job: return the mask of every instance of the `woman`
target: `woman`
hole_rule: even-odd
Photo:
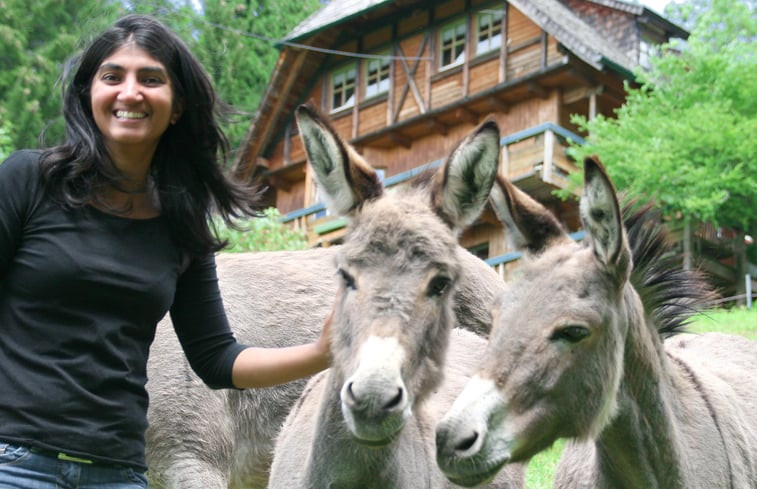
[[[216,98],[210,82],[198,61],[176,35],[150,16],[130,15],[120,20],[94,40],[81,56],[74,74],[64,92],[66,143],[45,151],[18,151],[0,166],[0,462],[0,487],[56,488],[61,486],[123,488],[146,487],[144,454],[147,396],[145,389],[147,353],[158,322],[168,310],[191,367],[213,388],[243,388],[273,385],[309,375],[328,366],[328,318],[321,336],[315,343],[280,349],[258,349],[236,343],[226,319],[216,277],[214,253],[223,247],[208,225],[210,215],[217,212],[228,222],[235,217],[256,215],[259,209],[256,193],[224,177],[220,165],[228,144],[216,121]]]

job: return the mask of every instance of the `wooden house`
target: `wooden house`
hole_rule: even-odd
[[[263,180],[268,186],[269,203],[277,207],[288,223],[306,231],[313,247],[340,241],[345,222],[327,215],[312,181],[292,113],[299,103],[310,102],[327,114],[336,130],[383,173],[386,185],[398,185],[421,170],[439,163],[464,136],[487,117],[496,118],[502,131],[502,174],[558,213],[573,232],[578,230],[576,204],[553,198],[552,190],[566,186],[566,175],[576,168],[565,152],[571,140],[581,141],[570,115],[610,114],[625,101],[624,82],[634,82],[633,70],[644,63],[653,47],[674,37],[686,38],[687,32],[639,4],[618,0],[520,0],[498,1],[472,0],[332,0],[296,27],[280,45],[280,57],[235,164],[237,177]],[[462,244],[498,268],[518,255],[507,249],[501,227],[489,210],[461,239]]]

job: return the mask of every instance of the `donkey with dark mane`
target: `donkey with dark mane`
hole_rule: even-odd
[[[336,259],[342,283],[337,296],[332,325],[332,368],[312,378],[279,434],[271,468],[270,489],[308,488],[412,489],[453,487],[437,467],[434,454],[434,425],[472,374],[486,340],[465,330],[454,330],[453,293],[462,271],[457,242],[458,232],[475,220],[486,203],[497,171],[499,159],[499,130],[493,122],[484,123],[458,146],[440,168],[391,193],[385,192],[375,173],[334,131],[306,110],[298,110],[297,119],[309,159],[315,171],[317,183],[330,197],[331,208],[352,217],[351,227]],[[490,487],[513,489],[523,487],[523,467],[512,466],[502,471]],[[355,191],[349,180],[362,184],[361,191]]]
[[[248,489],[266,488],[275,438],[290,409],[303,390],[305,380],[263,389],[235,390],[210,390],[192,371],[172,330],[170,321],[167,317],[159,327],[152,349],[160,353],[151,355],[148,366],[150,403],[148,413],[147,456],[151,486],[178,489],[224,489],[230,486]],[[217,255],[219,282],[228,318],[235,335],[241,342],[264,347],[286,346],[315,340],[334,301],[339,280],[336,258],[343,255],[342,245],[300,251],[230,254]],[[460,246],[454,244],[454,286],[446,287],[445,277],[436,278],[432,288],[442,295],[445,306],[452,306],[455,323],[468,330],[487,333],[490,323],[490,310],[493,299],[505,284],[493,269]],[[318,131],[303,132],[307,146],[318,145],[323,135]],[[366,189],[341,186],[333,189],[346,195],[365,195]],[[362,227],[372,225],[368,219],[351,223],[351,232],[357,240]],[[447,192],[435,195],[440,207],[450,208]],[[467,218],[472,218],[474,210],[465,207],[459,211]],[[458,176],[439,173],[437,178],[458,181]],[[408,250],[422,250],[420,243],[408,243]],[[354,185],[360,184],[351,174],[343,174]],[[486,134],[494,134],[494,129],[487,125]],[[339,202],[345,202],[344,198],[332,197]],[[481,202],[470,202],[477,209]],[[343,166],[334,169],[341,171],[349,169]],[[469,166],[474,175],[477,167]],[[437,339],[445,343],[445,335]]]
[[[525,461],[560,438],[570,438],[554,480],[557,488],[747,489],[757,487],[757,342],[721,334],[689,334],[681,331],[687,317],[713,294],[696,273],[678,269],[668,257],[669,248],[661,226],[641,212],[628,219],[628,230],[623,224],[615,189],[599,161],[590,157],[584,162],[585,184],[579,210],[588,238],[585,244],[572,242],[547,210],[504,180],[495,185],[491,200],[512,235],[527,248],[531,258],[507,292],[502,294],[495,308],[491,335],[481,366],[437,428],[437,459],[446,476],[460,485],[473,486],[488,479],[508,463]]]

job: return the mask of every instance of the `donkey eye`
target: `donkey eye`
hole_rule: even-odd
[[[343,282],[344,280],[345,287],[354,290],[356,290],[356,285],[354,277],[348,273],[348,272],[343,269],[339,269],[338,272],[342,278]]]
[[[451,283],[451,278],[442,276],[437,276],[432,279],[429,285],[427,293],[429,297],[437,297],[442,295],[449,287]]]
[[[570,325],[568,326],[560,327],[553,332],[550,339],[554,341],[565,341],[571,343],[577,343],[590,335],[590,330],[584,326],[576,325]]]

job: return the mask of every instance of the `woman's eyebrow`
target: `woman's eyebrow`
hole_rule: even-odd
[[[142,74],[149,74],[153,73],[158,74],[166,74],[165,69],[159,66],[146,66],[138,69],[137,71]],[[124,67],[116,63],[104,63],[99,67],[98,71],[125,71]]]

